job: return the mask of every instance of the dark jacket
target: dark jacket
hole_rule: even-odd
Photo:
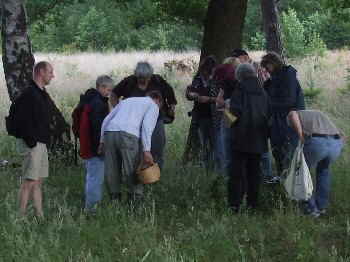
[[[90,133],[89,131],[90,137],[90,143],[91,147],[90,149],[92,156],[98,156],[97,152],[100,141],[100,137],[102,122],[109,112],[108,102],[108,98],[101,95],[94,87],[86,91],[83,98],[85,102],[89,107]]]
[[[253,77],[242,81],[237,89],[234,90],[231,99],[230,109],[233,114],[239,118],[237,120],[233,125],[232,129],[233,133],[233,149],[240,152],[260,154],[268,151],[268,146],[267,142],[269,131],[269,121],[271,113],[268,96],[261,86],[257,77]]]
[[[118,98],[123,97],[123,98],[136,97],[142,97],[146,96],[146,93],[150,91],[159,91],[162,95],[164,102],[162,107],[160,111],[160,118],[163,118],[165,123],[172,122],[174,117],[170,111],[170,105],[176,105],[177,103],[173,89],[160,75],[153,74],[146,90],[142,90],[138,87],[137,82],[137,78],[134,74],[127,77],[122,80],[114,87],[113,92]]]
[[[304,95],[299,82],[296,75],[298,71],[291,66],[283,66],[281,70],[278,71],[271,74],[271,78],[264,83],[264,87],[270,98],[272,110],[273,113],[277,112],[281,112],[288,113],[293,110],[304,110],[305,108]]]
[[[187,87],[186,94],[187,99],[191,101],[194,100],[189,95],[188,96],[189,92],[193,92],[199,94],[199,96],[211,96],[210,91],[210,84],[209,82],[206,84],[203,79],[198,73],[194,78],[190,86]],[[211,108],[211,104],[209,103],[200,103],[196,101],[195,100],[194,105],[192,112],[197,116],[200,118],[210,118],[212,115]]]
[[[36,146],[37,142],[48,144],[50,141],[50,124],[52,116],[50,110],[50,98],[48,94],[45,90],[39,88],[35,82],[31,81],[29,86],[23,93],[16,101],[18,104],[18,138],[22,138],[29,147],[33,147]]]

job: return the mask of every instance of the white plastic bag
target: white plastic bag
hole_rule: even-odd
[[[287,173],[287,176],[284,182],[284,186],[287,193],[290,198],[294,200],[307,200],[311,198],[313,190],[312,178],[303,153],[303,146],[300,141],[295,151],[292,159],[290,167]]]

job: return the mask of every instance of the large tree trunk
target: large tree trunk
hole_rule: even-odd
[[[26,14],[23,0],[1,0],[2,14],[2,55],[3,65],[8,91],[11,101],[15,100],[28,85],[28,83],[32,78],[34,59],[31,49],[31,44],[27,32],[27,27]]]
[[[210,0],[204,26],[204,33],[201,54],[201,60],[208,55],[215,55],[220,63],[225,57],[229,56],[233,49],[241,47],[242,41],[242,36],[247,7],[247,0]]]
[[[264,28],[265,35],[266,41],[266,50],[269,51],[273,51],[279,54],[284,60],[283,51],[283,47],[281,37],[281,31],[279,22],[279,18],[277,6],[277,0],[261,0],[261,6]]]

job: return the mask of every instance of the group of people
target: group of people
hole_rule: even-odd
[[[317,184],[312,198],[308,201],[306,212],[317,216],[325,212],[328,205],[330,186],[330,165],[340,154],[343,144],[343,134],[323,112],[305,109],[304,97],[294,68],[285,64],[277,53],[268,53],[263,56],[260,64],[252,61],[245,50],[237,49],[219,65],[213,55],[202,60],[192,83],[186,90],[186,98],[194,103],[193,110],[189,113],[191,121],[184,158],[184,164],[190,161],[199,163],[209,170],[228,177],[228,201],[230,209],[236,213],[240,210],[244,196],[247,195],[247,206],[255,209],[258,205],[260,184],[262,179],[271,182],[278,181],[284,170],[288,168],[289,159],[299,139],[303,142],[306,161],[310,168],[316,167],[316,178]],[[175,118],[175,107],[177,103],[173,88],[160,75],[154,74],[152,66],[147,62],[138,62],[133,74],[125,78],[116,85],[108,75],[99,76],[96,81],[96,88],[89,89],[81,97],[78,105],[73,113],[73,131],[80,139],[80,155],[84,160],[86,171],[85,194],[85,209],[89,212],[95,212],[97,204],[101,201],[103,184],[105,180],[111,201],[120,201],[122,197],[122,180],[124,175],[128,190],[127,202],[140,202],[143,197],[143,185],[138,181],[137,169],[157,163],[162,170],[164,159],[164,149],[166,141],[164,124],[171,124]],[[45,88],[54,76],[52,66],[46,61],[35,64],[32,83],[15,103],[21,104],[19,112],[23,123],[18,134],[21,149],[21,153],[24,157],[23,168],[23,180],[20,190],[20,211],[23,216],[26,212],[28,200],[32,197],[37,216],[43,216],[41,186],[43,178],[48,177],[48,159],[46,146],[50,130],[50,116],[47,110],[47,93]],[[277,175],[272,176],[272,154],[276,162]]]
[[[297,77],[297,72],[291,65],[286,65],[281,57],[274,52],[270,52],[263,56],[260,63],[254,62],[246,51],[241,49],[237,49],[219,65],[214,56],[204,58],[192,83],[187,87],[186,94],[187,99],[194,102],[194,107],[190,114],[192,118],[184,158],[184,162],[194,161],[205,167],[228,177],[228,200],[230,208],[236,213],[240,210],[245,194],[248,208],[257,208],[259,198],[259,188],[262,180],[268,183],[278,183],[283,179],[284,173],[289,167],[293,153],[300,139],[304,144],[304,152],[307,163],[310,168],[316,168],[316,187],[312,198],[305,203],[305,213],[317,216],[324,214],[328,204],[330,188],[330,165],[339,157],[344,141],[344,135],[324,113],[316,110],[306,110],[303,92]],[[272,169],[272,155],[276,166],[276,175]],[[235,117],[230,119],[230,113]]]

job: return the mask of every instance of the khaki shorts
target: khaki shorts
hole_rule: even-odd
[[[38,142],[36,146],[30,149],[21,138],[18,142],[18,150],[20,155],[24,157],[22,166],[23,176],[24,179],[37,180],[48,177],[48,167],[49,169],[48,160],[48,156],[46,144]]]

